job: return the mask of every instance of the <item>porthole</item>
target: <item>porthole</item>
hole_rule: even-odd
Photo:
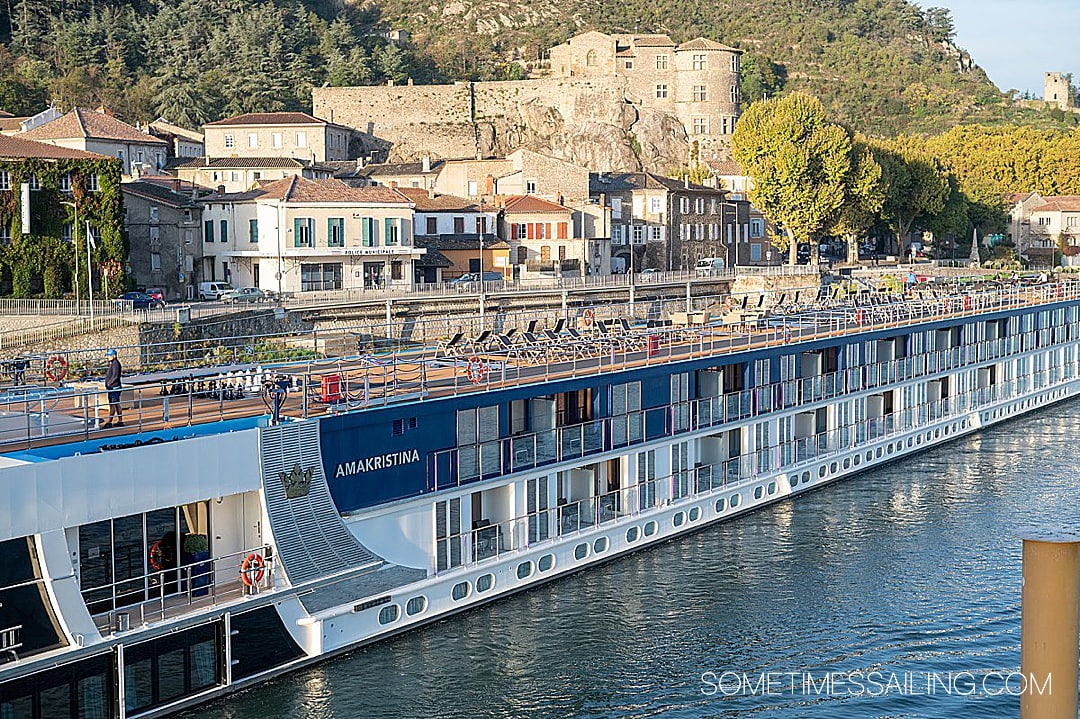
[[[681,511],[676,513],[673,517],[673,526],[680,527],[685,521],[685,513]]]
[[[553,568],[555,562],[555,558],[553,554],[547,554],[540,557],[537,563],[537,567],[540,572],[546,572]]]
[[[452,600],[456,601],[460,601],[468,597],[470,592],[470,587],[469,582],[465,581],[455,584],[451,593]]]
[[[584,559],[588,556],[589,548],[587,543],[581,543],[575,546],[574,555],[575,559],[580,560]]]
[[[764,488],[760,486],[754,488],[753,494],[755,499],[761,499],[763,495]]]
[[[718,514],[723,512],[726,508],[726,498],[723,497],[716,500],[715,505],[715,510]]]
[[[966,419],[961,421],[961,428],[966,429],[968,425],[968,421]]]
[[[700,517],[700,507],[692,507],[688,513],[689,520],[692,522],[697,521]]]
[[[897,441],[895,447],[897,451],[901,451],[903,448],[903,442],[901,441]],[[910,439],[909,441],[909,447],[910,445]]]
[[[888,444],[886,448],[886,453],[889,455],[893,454],[894,450],[894,446],[892,444]]]
[[[532,561],[526,561],[520,563],[517,568],[516,574],[518,579],[525,579],[531,576],[534,570]]]
[[[829,469],[830,473],[836,473],[838,470],[838,465],[836,462],[832,462]]]
[[[923,438],[921,434],[915,438],[916,442],[915,441],[916,445],[921,445],[923,441]]]
[[[644,525],[643,532],[645,536],[653,536],[658,530],[658,525],[656,521],[651,520]]]
[[[875,455],[876,453],[876,458],[881,458],[883,454],[883,450],[881,446],[876,449]]]
[[[770,495],[775,494],[777,490],[777,486],[775,481],[771,481],[768,485],[767,492]]]
[[[873,452],[868,450],[865,454],[865,458],[868,462],[869,461],[873,459]]]
[[[945,426],[944,429],[944,435],[947,436],[948,436],[950,432],[950,428],[949,426]]]
[[[637,526],[633,526],[627,529],[626,536],[626,542],[631,543],[636,542],[639,538],[640,534],[640,530]]]
[[[796,474],[796,476],[793,476],[790,480],[790,485],[793,489],[794,488],[799,484],[799,478]]]
[[[811,478],[810,475],[809,471],[804,471],[802,475],[802,483],[805,484],[809,482]]]
[[[493,588],[495,581],[494,575],[489,573],[490,574],[485,574],[478,577],[475,583],[476,590],[481,593],[485,592]]]
[[[593,551],[598,554],[604,552],[608,549],[609,543],[608,539],[605,535],[596,539],[593,544]]]
[[[729,502],[730,508],[735,508],[739,506],[741,502],[741,494],[737,493],[730,496]]]
[[[907,447],[910,448],[913,446],[914,440],[913,438],[909,437],[907,439]]]
[[[826,470],[827,472],[825,465],[821,465],[823,466],[820,466],[818,472],[819,478],[824,478],[826,475]]]
[[[396,604],[385,605],[380,611],[379,616],[379,623],[383,625],[389,624],[397,620],[400,615],[400,607]]]
[[[406,604],[406,614],[410,616],[414,616],[423,612],[427,608],[428,602],[427,598],[421,595],[410,598]]]
[[[935,428],[934,433],[934,438],[937,439],[941,437],[941,433],[940,428]]]
[[[855,455],[852,461],[854,466],[859,466],[861,463],[861,456],[859,455]]]

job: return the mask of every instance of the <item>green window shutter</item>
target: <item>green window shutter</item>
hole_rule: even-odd
[[[383,225],[384,223],[384,245],[388,245],[392,244],[391,235],[391,218],[384,218]]]
[[[214,240],[214,225],[212,220],[206,220],[204,223],[204,241],[211,244]]]
[[[223,219],[220,222],[220,228],[221,232],[219,240],[221,242],[228,242],[228,234],[227,229],[228,225],[227,220]]]
[[[252,243],[258,243],[258,219],[249,219],[249,241]]]
[[[336,241],[335,230],[336,220],[333,218],[327,218],[327,246],[332,247],[336,246]]]
[[[294,218],[294,247],[301,247],[302,245],[301,241],[302,233],[302,223],[301,218]]]
[[[361,218],[362,240],[362,246],[367,247],[372,247],[372,231],[371,218],[365,218]]]

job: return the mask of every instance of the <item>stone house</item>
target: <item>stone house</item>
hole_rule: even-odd
[[[241,157],[264,158],[273,157],[292,158],[313,163],[348,160],[352,129],[300,112],[273,112],[269,113],[249,113],[208,123],[204,127],[206,157],[214,158]]]
[[[59,297],[70,292],[84,300],[88,298],[86,273],[87,227],[94,234],[92,269],[94,290],[110,296],[122,290],[124,251],[120,164],[117,159],[75,149],[8,136],[0,136],[0,295]]]
[[[1047,203],[1045,199],[1035,192],[1011,193],[1004,196],[1009,217],[1006,229],[1006,238],[1015,246],[1019,256],[1032,259],[1033,251],[1035,256],[1045,256],[1048,252],[1051,256],[1056,246],[1055,239],[1046,231],[1032,232],[1031,211]],[[1045,224],[1049,220],[1049,215],[1042,215]]]
[[[292,176],[243,193],[214,194],[200,199],[203,210],[203,281],[222,280],[237,286],[254,286],[277,292],[287,292],[412,286],[415,277],[413,264],[426,250],[414,246],[413,202],[392,188],[372,187],[354,188],[334,179],[314,181]]]
[[[140,130],[120,120],[105,112],[77,107],[56,119],[19,134],[21,138],[94,153],[108,157],[116,158],[120,161],[122,174],[128,177],[149,174],[156,174],[167,164],[168,142]]]
[[[281,157],[253,157],[217,158],[197,157],[199,158],[178,159],[169,165],[168,170],[182,181],[224,193],[239,193],[254,188],[259,184],[296,176],[311,180],[330,179],[334,173],[334,168],[300,159]]]
[[[478,203],[465,198],[439,194],[434,191],[417,188],[399,187],[398,191],[414,203],[414,223],[417,245],[446,258],[449,263],[437,276],[425,269],[422,282],[431,282],[452,279],[468,272],[489,271],[509,272],[508,245],[495,234],[499,212],[495,204],[482,200]],[[431,267],[426,257],[423,267]],[[480,249],[481,241],[485,245]]]
[[[649,268],[663,270],[691,270],[700,259],[720,257],[728,264],[752,264],[766,259],[760,242],[754,242],[751,224],[751,206],[746,200],[729,198],[726,191],[648,173],[593,174],[591,185],[594,197],[604,199],[611,211],[612,270],[619,272]],[[765,236],[763,226],[759,236]]]
[[[205,144],[203,134],[168,122],[160,118],[148,125],[149,133],[169,143],[169,151],[168,156],[170,160],[178,158],[196,158],[205,155]]]
[[[202,209],[196,198],[196,188],[171,179],[145,180],[122,183],[125,211],[125,226],[129,244],[128,267],[129,275],[137,288],[159,287],[168,301],[195,299],[199,280],[197,271],[201,264],[201,215]]]
[[[1050,196],[1039,198],[1043,201],[1031,208],[1029,217],[1030,231],[1030,239],[1026,248],[1028,258],[1041,264],[1051,264],[1055,252],[1059,247],[1059,241],[1067,246],[1080,245],[1080,196]]]
[[[596,233],[596,226],[590,221],[593,216],[583,211],[539,197],[522,195],[518,196],[497,196],[496,201],[502,208],[499,233],[510,245],[510,259],[515,277],[538,273],[553,275],[565,274],[579,276],[584,272],[591,274],[610,274],[611,245],[607,233]]]
[[[445,163],[441,160],[433,160],[426,156],[417,162],[406,162],[371,164],[347,174],[358,179],[362,178],[365,184],[390,187],[405,188],[436,189],[437,179]],[[347,178],[341,178],[350,184],[355,183]],[[337,176],[341,177],[345,173],[339,172]]]
[[[486,197],[490,198],[496,195],[530,195],[558,202],[581,202],[589,198],[589,171],[581,166],[520,147],[503,158],[472,160],[449,160],[442,163],[435,182],[435,189],[442,193],[471,198]]]

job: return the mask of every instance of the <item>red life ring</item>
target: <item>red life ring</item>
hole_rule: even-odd
[[[862,325],[864,320],[864,313],[861,309],[856,311],[856,324]]]
[[[583,320],[583,323],[586,328],[591,328],[594,324],[595,320],[595,316],[593,310],[589,309],[585,309],[582,316]]]
[[[52,355],[46,360],[45,365],[44,374],[47,380],[58,383],[63,381],[66,378],[68,370],[68,364],[65,358],[59,355]]]
[[[258,585],[264,578],[266,564],[265,559],[261,555],[254,553],[250,553],[243,561],[240,568],[240,575],[241,581],[245,586],[250,587]]]
[[[151,547],[149,551],[149,562],[152,568],[157,571],[164,569],[164,554],[161,546],[162,540],[157,540]]]
[[[472,356],[467,360],[466,375],[470,382],[474,384],[478,384],[482,382],[487,372],[487,366],[478,356]]]
[[[971,309],[972,305],[972,301],[970,296],[965,295],[964,300],[964,310],[967,311]]]

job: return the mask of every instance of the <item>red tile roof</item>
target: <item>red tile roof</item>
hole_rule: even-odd
[[[270,182],[259,189],[259,198],[276,199],[287,202],[310,203],[329,202],[391,204],[410,204],[410,199],[394,189],[382,186],[354,188],[337,179],[311,180],[296,176]]]
[[[433,212],[448,211],[471,212],[479,211],[479,207],[468,199],[450,195],[437,194],[432,198],[427,191],[421,188],[397,188],[397,191],[413,201],[417,212]]]
[[[505,199],[503,207],[507,213],[572,213],[571,209],[560,204],[530,195],[522,196],[511,196]]]
[[[1056,196],[1043,198],[1047,202],[1040,206],[1033,208],[1031,212],[1080,212],[1080,195],[1074,195],[1072,196]]]
[[[633,45],[637,47],[673,47],[674,43],[669,36],[662,34],[652,34],[648,35],[632,36]]]
[[[279,125],[298,125],[321,124],[332,124],[303,112],[270,112],[268,113],[248,113],[208,123],[204,126],[210,127],[221,126]]]
[[[98,139],[140,143],[144,144],[167,145],[165,141],[150,135],[112,116],[94,110],[76,108],[59,118],[20,134],[24,139],[39,140],[57,140],[77,138]]]
[[[0,158],[8,159],[110,159],[102,155],[75,149],[61,147],[41,142],[24,139],[23,135],[17,137],[0,135]]]
[[[736,53],[742,53],[742,50],[737,49],[709,39],[699,37],[682,44],[678,48],[679,51],[720,51]]]

